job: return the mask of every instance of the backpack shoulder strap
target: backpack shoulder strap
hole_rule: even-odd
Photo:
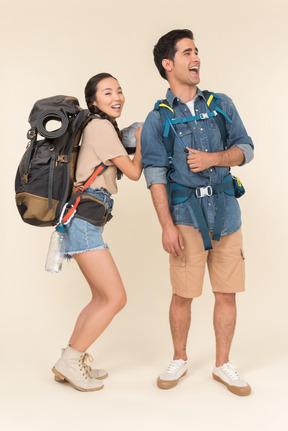
[[[219,96],[214,93],[204,89],[203,94],[206,100],[207,105],[210,111],[215,111],[222,115],[216,115],[215,119],[219,127],[223,142],[227,141],[227,131],[226,126],[225,119],[230,123],[232,123],[232,121],[226,113],[222,110],[220,106],[220,102],[221,100]]]
[[[158,100],[155,105],[154,109],[159,111],[163,128],[165,128],[166,123],[167,125],[167,115],[170,119],[174,118],[174,110],[170,107],[169,102],[165,99],[162,100]],[[164,130],[163,137],[163,142],[166,150],[168,154],[169,162],[171,164],[173,154],[174,140],[174,136],[173,132],[170,127],[168,135],[165,133],[165,129]]]

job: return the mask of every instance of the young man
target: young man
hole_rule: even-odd
[[[245,396],[250,394],[251,388],[237,373],[234,366],[229,362],[229,354],[236,322],[236,310],[235,293],[244,291],[244,261],[241,228],[241,215],[229,170],[233,166],[241,166],[253,159],[253,144],[245,129],[234,105],[230,98],[223,94],[216,94],[215,99],[220,100],[217,108],[211,113],[204,95],[197,86],[200,81],[200,61],[191,30],[173,30],[160,38],[154,49],[154,60],[161,76],[169,82],[170,88],[167,92],[165,101],[148,114],[142,133],[142,160],[145,176],[162,229],[162,240],[164,250],[169,253],[172,290],[172,298],[169,316],[174,349],[174,357],[167,369],[157,379],[158,388],[167,389],[174,387],[187,371],[186,345],[190,322],[192,299],[201,295],[205,266],[207,262],[213,292],[215,296],[214,325],[216,340],[216,361],[213,373],[213,378],[224,384],[234,394]],[[173,135],[173,148],[169,158],[165,146],[164,129]],[[217,116],[223,116],[226,136],[221,133]],[[172,202],[168,201],[166,186],[169,170],[169,186],[172,191]]]

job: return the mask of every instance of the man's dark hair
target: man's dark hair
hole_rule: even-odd
[[[177,29],[178,30],[173,30],[169,32],[160,38],[155,46],[153,51],[154,59],[155,64],[160,74],[163,78],[167,80],[166,72],[162,65],[162,60],[165,59],[173,60],[176,52],[176,45],[179,40],[186,38],[194,40],[193,34],[191,30],[185,29],[181,30]]]

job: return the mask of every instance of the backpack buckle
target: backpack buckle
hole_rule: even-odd
[[[68,163],[68,155],[62,154],[60,155],[58,155],[57,160],[57,162],[66,163]]]
[[[200,119],[205,120],[203,119],[208,119],[209,117],[208,118],[208,113],[201,113],[199,114],[200,118]]]
[[[36,132],[35,128],[31,128],[27,133],[27,139],[31,140],[35,138],[36,136]]]
[[[213,190],[212,186],[208,185],[207,187],[200,187],[195,189],[195,193],[197,198],[201,198],[207,196],[209,197],[213,195]]]

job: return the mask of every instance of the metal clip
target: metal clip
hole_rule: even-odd
[[[195,193],[197,198],[201,198],[207,196],[209,197],[213,195],[213,190],[212,186],[208,185],[209,186],[205,187],[196,188]]]
[[[200,118],[200,119],[205,120],[203,119],[208,119],[209,118],[207,113],[201,113],[199,114]]]

